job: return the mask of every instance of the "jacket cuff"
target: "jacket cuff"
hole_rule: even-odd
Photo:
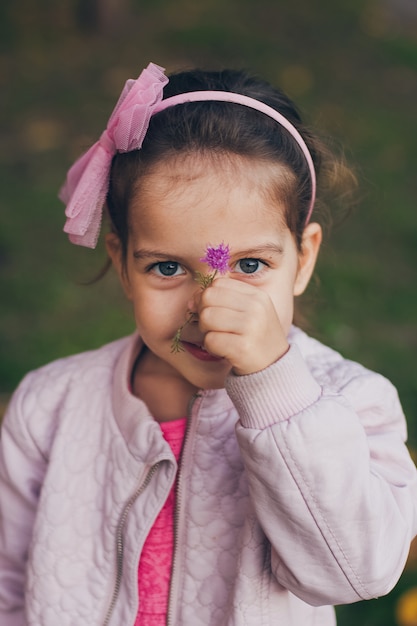
[[[297,346],[292,344],[286,354],[273,364],[261,371],[249,375],[237,376],[232,374],[227,377],[225,387],[239,414],[241,424],[247,428],[264,429],[277,422],[284,421],[315,403],[321,395],[321,388],[310,372]]]

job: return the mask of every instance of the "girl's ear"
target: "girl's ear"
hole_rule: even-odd
[[[123,258],[121,241],[117,235],[113,233],[108,233],[105,238],[105,243],[107,252],[118,275],[124,291],[128,299],[131,299],[131,288],[126,266]]]
[[[322,231],[321,226],[317,223],[309,223],[304,230],[302,240],[302,246],[301,251],[299,254],[299,264],[293,292],[295,296],[301,295],[307,287],[315,266],[322,239]]]

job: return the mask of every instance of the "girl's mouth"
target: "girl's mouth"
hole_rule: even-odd
[[[202,361],[211,362],[218,362],[224,360],[224,357],[215,356],[206,351],[202,346],[182,340],[181,343],[184,349],[196,358]]]

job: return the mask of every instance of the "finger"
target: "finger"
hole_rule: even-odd
[[[205,349],[211,354],[222,357],[228,360],[233,367],[237,363],[241,363],[246,355],[245,343],[241,341],[241,336],[232,334],[214,331],[206,333],[203,344]]]
[[[254,291],[258,289],[258,287],[243,280],[237,277],[233,278],[229,276],[217,276],[214,280],[210,288],[215,287],[227,288],[234,289],[243,293],[249,293]],[[240,274],[237,276],[245,276],[244,274]]]
[[[245,311],[238,311],[225,307],[216,306],[214,307],[206,307],[201,310],[199,314],[199,327],[202,332],[205,333],[212,331],[225,332],[237,334],[241,334],[248,331],[250,326],[247,320],[248,316]]]
[[[262,306],[267,306],[270,299],[268,295],[260,289],[252,286],[248,289],[235,288],[235,284],[239,281],[231,281],[223,282],[219,285],[213,285],[202,293],[198,305],[199,311],[208,306],[216,306],[227,307],[239,311],[247,310],[251,302],[260,302]]]

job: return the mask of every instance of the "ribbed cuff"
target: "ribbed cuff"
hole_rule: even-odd
[[[297,346],[291,345],[287,353],[272,365],[261,371],[250,375],[238,376],[231,374],[226,380],[226,389],[239,414],[241,423],[245,427],[249,428],[262,429],[280,421],[286,420],[310,406],[321,396],[321,388],[310,372]]]

